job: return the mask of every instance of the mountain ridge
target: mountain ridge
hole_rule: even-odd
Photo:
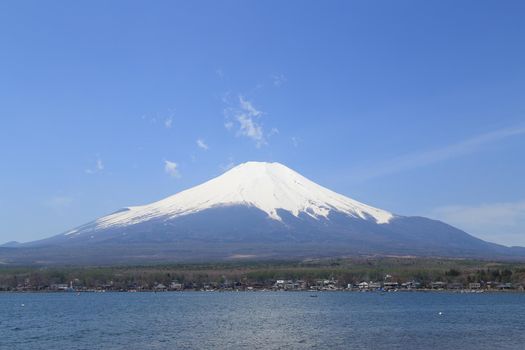
[[[152,261],[199,261],[229,259],[241,256],[256,259],[284,259],[349,256],[356,255],[409,255],[453,257],[515,259],[525,258],[525,248],[510,248],[478,239],[461,230],[439,221],[421,217],[402,216],[364,204],[319,185],[280,163],[246,162],[209,181],[147,205],[128,207],[61,234],[42,240],[0,249],[0,263],[80,263],[101,262],[114,263]]]
[[[292,212],[296,217],[301,211],[315,218],[326,217],[330,210],[340,211],[363,218],[367,216],[373,217],[378,223],[385,223],[393,217],[391,213],[364,204],[334,192],[316,184],[289,168],[279,163],[253,162],[248,162],[237,166],[223,174],[202,184],[183,191],[156,202],[147,205],[127,207],[95,221],[97,228],[106,228],[114,226],[124,226],[163,216],[169,219],[193,213],[218,206],[234,205],[238,204],[254,206],[266,212],[271,219],[280,220],[277,209],[282,209]],[[77,229],[65,233],[66,235],[78,233]]]

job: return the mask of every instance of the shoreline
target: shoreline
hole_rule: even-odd
[[[186,289],[184,290],[164,290],[160,291],[148,290],[85,290],[63,291],[48,290],[46,291],[35,291],[31,290],[25,291],[0,291],[0,295],[3,294],[62,294],[71,295],[76,294],[123,293],[151,293],[155,294],[160,293],[244,293],[306,293],[310,294],[333,293],[347,293],[370,294],[378,294],[415,293],[458,294],[525,294],[525,291],[517,290],[470,290],[466,289],[462,290],[444,290],[428,289],[406,290],[393,290],[387,291],[383,290],[350,290],[346,289],[334,290],[273,290],[269,289],[237,290],[202,290]]]

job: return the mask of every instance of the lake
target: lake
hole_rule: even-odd
[[[237,348],[260,349],[307,349],[311,348],[352,349],[525,349],[525,294],[503,293],[464,294],[454,293],[385,293],[329,292],[319,293],[297,292],[175,292],[171,293],[65,293],[0,293],[0,349],[220,349]]]

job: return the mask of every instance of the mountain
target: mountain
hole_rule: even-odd
[[[525,248],[511,248],[483,241],[442,222],[421,217],[400,216],[362,203],[320,186],[280,163],[246,162],[207,182],[164,199],[147,205],[128,207],[48,239],[7,247],[0,247],[0,263],[71,264],[99,264],[178,261],[203,261],[244,258],[259,259],[286,259],[364,255],[404,255],[511,259],[525,257]]]
[[[1,245],[0,246],[1,247],[17,247],[21,245],[21,243],[17,241],[10,241],[5,243]]]

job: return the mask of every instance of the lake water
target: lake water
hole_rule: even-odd
[[[376,293],[325,292],[313,297],[307,292],[180,292],[176,293],[84,293],[28,294],[6,293],[0,294],[0,349],[223,349],[236,348],[259,349],[300,349],[319,348],[342,349],[525,349],[525,294],[388,293],[383,295]]]

